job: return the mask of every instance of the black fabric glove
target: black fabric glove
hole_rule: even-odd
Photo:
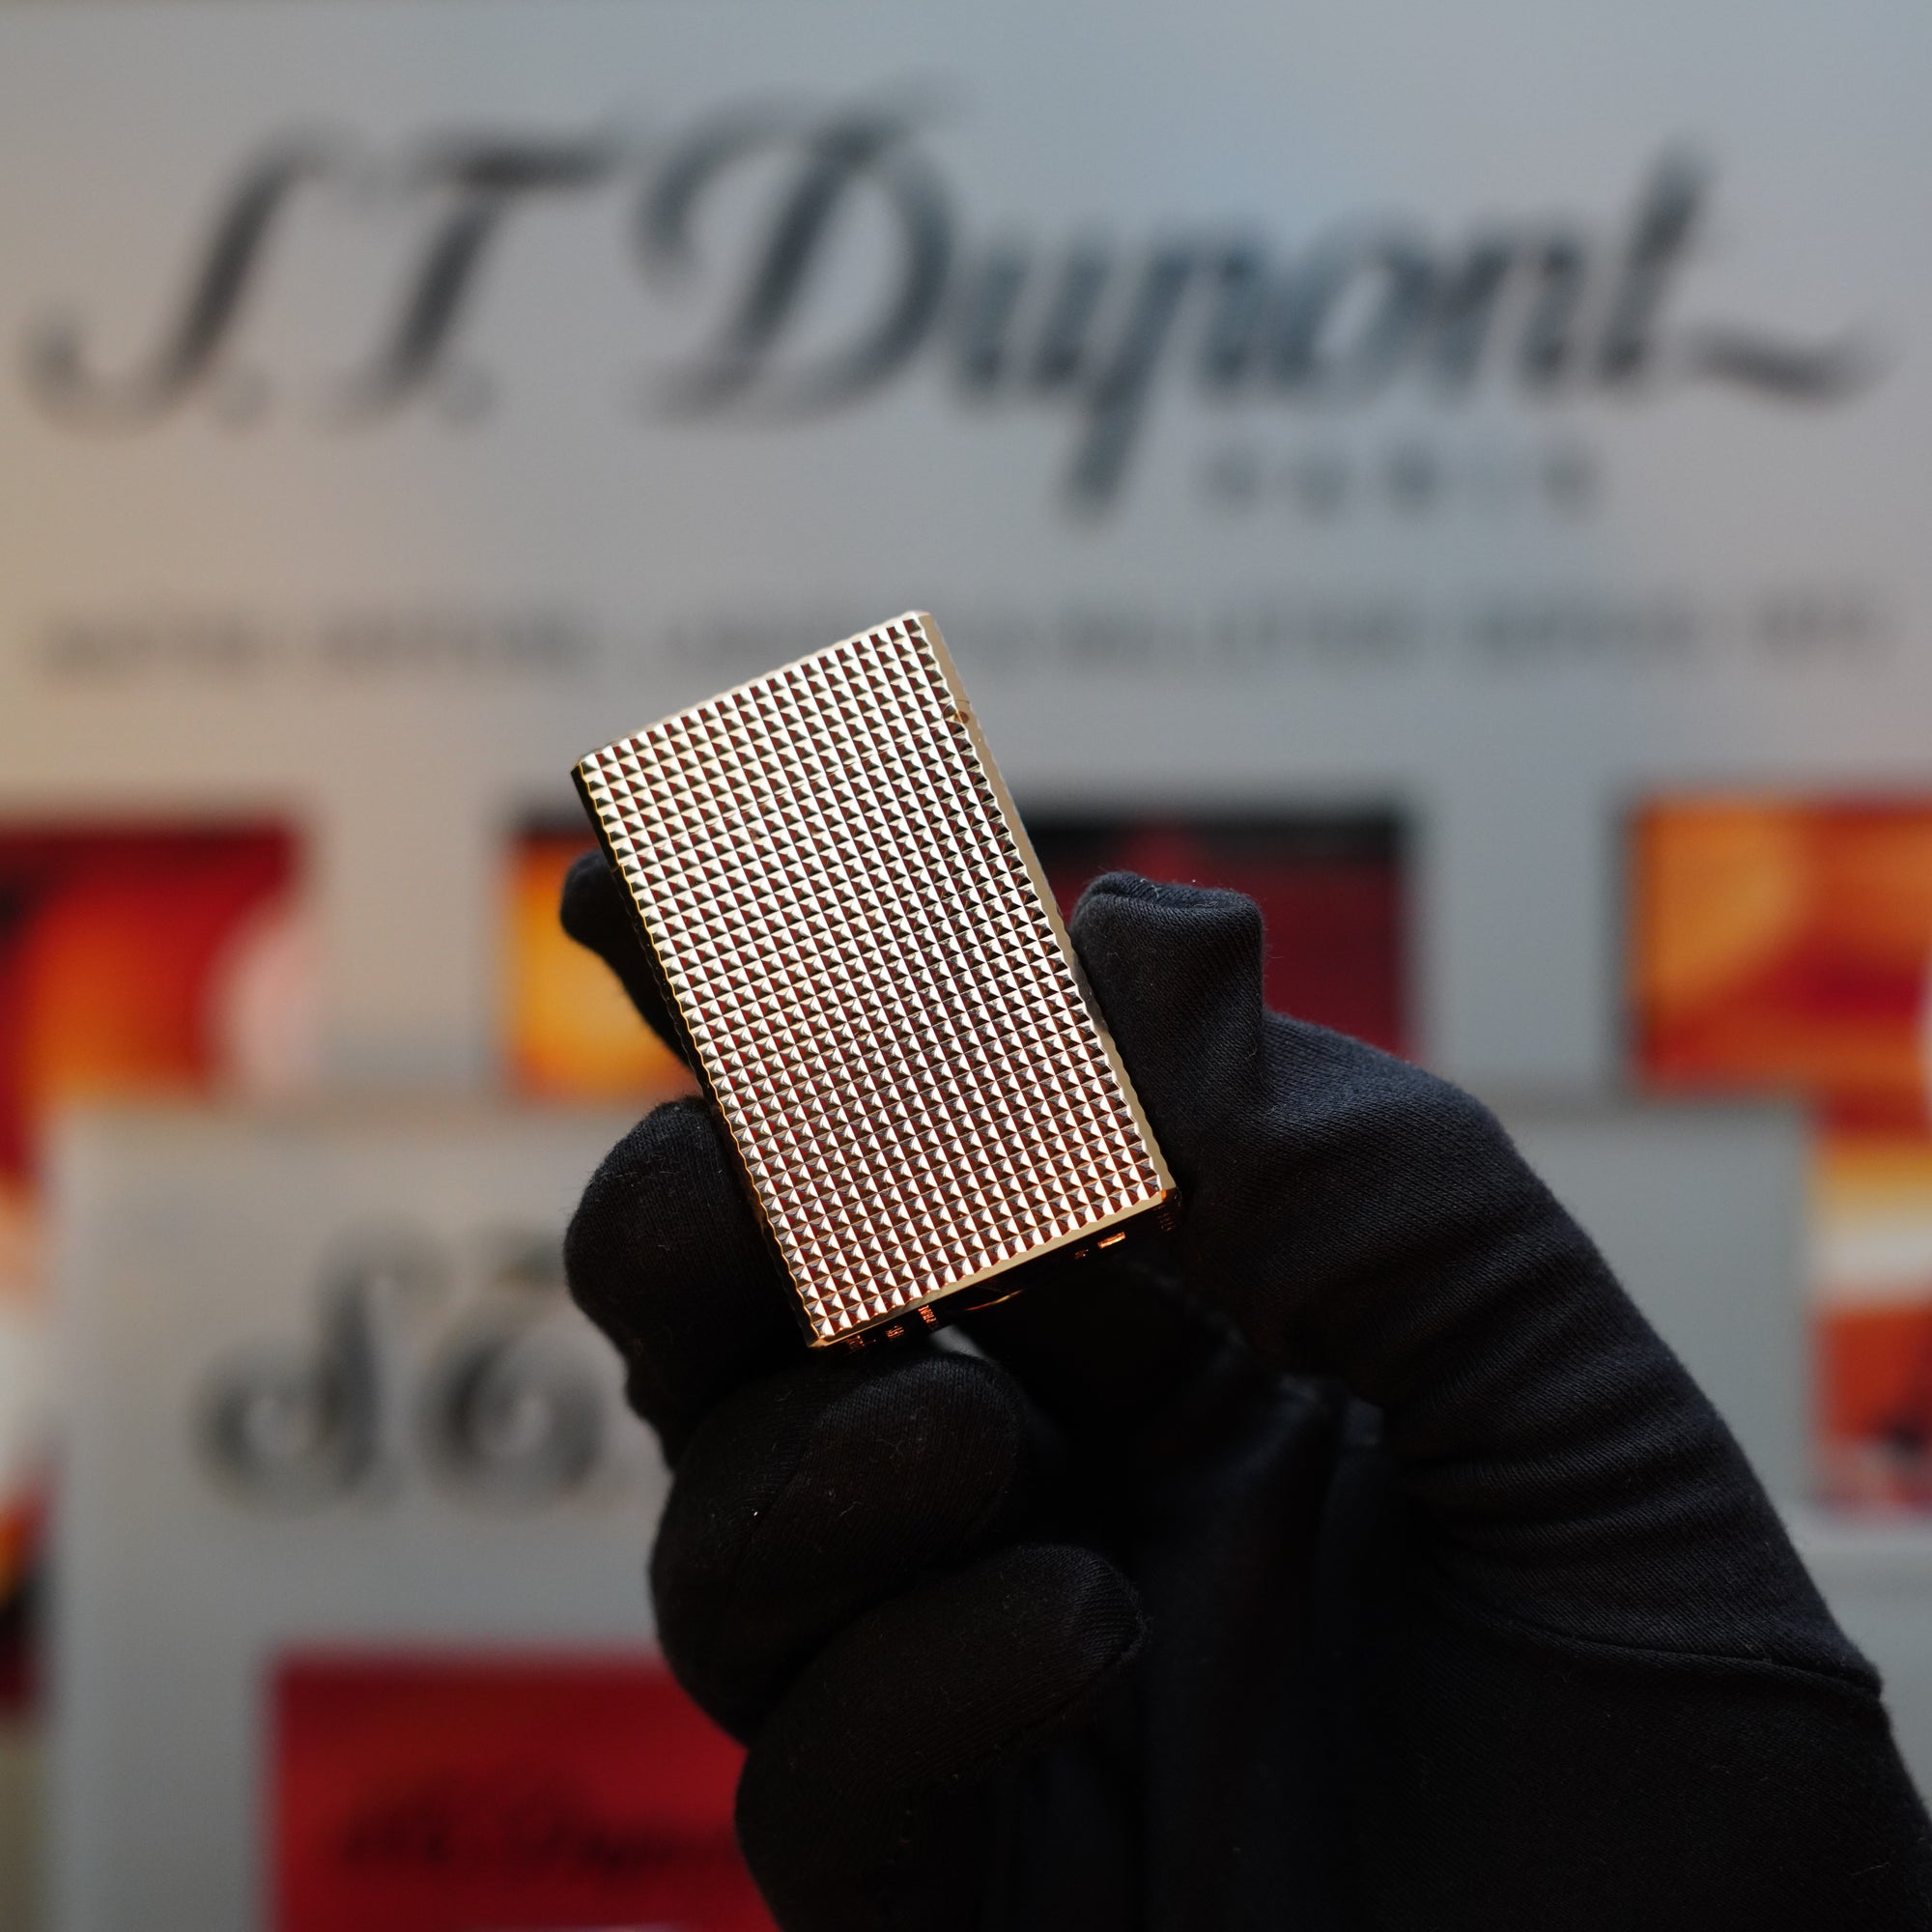
[[[1187,1203],[1178,1236],[1031,1265],[1026,1293],[971,1319],[977,1359],[921,1338],[856,1356],[808,1357],[717,1129],[698,1102],[659,1108],[604,1163],[572,1224],[565,1252],[573,1292],[625,1355],[633,1402],[661,1434],[676,1476],[650,1569],[665,1654],[694,1697],[750,1747],[737,1807],[746,1859],[785,1929],[1381,1927],[1412,1932],[1932,1927],[1932,1831],[1894,1750],[1873,1673],[1834,1627],[1726,1429],[1485,1109],[1407,1064],[1262,1009],[1260,915],[1239,896],[1114,875],[1092,886],[1071,922],[1074,941]],[[612,962],[653,1023],[666,1025],[612,881],[594,857],[570,874],[564,924]]]

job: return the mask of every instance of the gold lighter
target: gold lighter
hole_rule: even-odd
[[[788,1277],[810,1343],[826,1347],[939,1323],[939,1304],[1057,1247],[1113,1244],[1132,1218],[1166,1209],[1176,1186],[1078,965],[1037,860],[930,615],[909,612],[620,740],[582,759],[575,776]],[[952,1308],[1001,1298],[1006,1283]]]

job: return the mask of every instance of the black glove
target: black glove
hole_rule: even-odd
[[[1114,875],[1092,886],[1071,922],[1075,943],[1187,1203],[1176,1237],[1031,1264],[1026,1293],[970,1320],[978,1359],[921,1339],[854,1356],[810,1359],[710,1115],[695,1101],[660,1108],[618,1146],[589,1186],[566,1243],[572,1291],[625,1355],[632,1400],[660,1432],[676,1475],[650,1573],[666,1657],[696,1700],[749,1747],[737,1813],[747,1861],[786,1929],[1380,1927],[1431,1932],[1932,1926],[1932,1830],[1895,1753],[1871,1670],[1834,1627],[1725,1428],[1485,1109],[1432,1076],[1336,1035],[1263,1011],[1259,912],[1239,896]],[[595,858],[570,875],[564,924],[617,968],[648,1019],[668,1031],[612,881]]]

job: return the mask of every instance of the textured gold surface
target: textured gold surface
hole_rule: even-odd
[[[1084,1000],[1065,933],[930,617],[911,613],[658,724],[584,758],[577,774],[609,853],[622,875],[797,1293],[813,1342],[834,1342],[1161,1203],[1173,1185],[1114,1049]]]

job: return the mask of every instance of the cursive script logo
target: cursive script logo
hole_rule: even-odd
[[[506,233],[569,201],[615,196],[614,242],[635,263],[646,329],[654,302],[699,319],[697,344],[661,361],[649,388],[652,410],[676,417],[798,419],[850,408],[924,370],[966,407],[1059,411],[1071,424],[1065,488],[1074,503],[1097,507],[1118,497],[1163,387],[1239,407],[1344,410],[1406,384],[1449,401],[1486,384],[1538,398],[1637,395],[1703,382],[1787,403],[1831,401],[1858,391],[1875,374],[1875,356],[1858,332],[1796,342],[1764,326],[1698,317],[1685,284],[1713,195],[1713,170],[1691,151],[1668,151],[1644,172],[1619,219],[1484,220],[1448,239],[1403,218],[1346,218],[1286,242],[1244,224],[1201,224],[1140,238],[975,237],[918,116],[900,106],[861,105],[829,112],[727,113],[670,139],[439,137],[386,157],[335,138],[275,142],[238,172],[190,259],[178,302],[130,367],[101,366],[76,315],[47,319],[27,343],[28,383],[44,410],[72,426],[131,428],[157,422],[200,400],[239,421],[260,413],[268,390],[238,353],[302,204],[324,200],[352,223],[378,202],[412,216],[415,239],[399,270],[372,248],[372,270],[391,277],[377,327],[331,375],[331,416],[345,425],[378,423],[427,398],[473,415],[491,391],[457,355]],[[881,271],[842,286],[836,262],[860,228],[874,241]]]
[[[203,1389],[195,1428],[207,1466],[232,1494],[273,1512],[289,1512],[391,1493],[407,1471],[421,1467],[445,1492],[472,1501],[541,1507],[580,1492],[609,1473],[622,1410],[605,1351],[570,1309],[562,1288],[559,1242],[544,1235],[497,1240],[478,1275],[448,1245],[406,1229],[359,1235],[330,1255],[316,1292],[314,1329],[304,1338],[252,1348],[221,1363]]]

